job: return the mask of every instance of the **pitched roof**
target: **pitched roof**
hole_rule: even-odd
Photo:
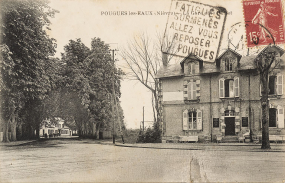
[[[190,54],[186,57],[180,62],[181,66],[182,66],[183,63],[187,60],[191,59],[199,61],[203,61],[203,60],[194,55]]]
[[[281,66],[285,66],[285,52],[280,58],[280,64]]]
[[[230,48],[229,48],[219,56],[216,60],[219,60],[222,56],[228,52],[232,52],[233,53],[239,57],[242,57],[242,55],[241,55],[235,51]]]
[[[254,60],[256,57],[256,55],[251,55],[249,56],[243,56],[240,60],[240,66],[239,70],[255,69],[256,68],[255,65]]]
[[[279,50],[280,54],[281,55],[285,53],[285,51],[283,49],[276,45],[269,45],[267,46],[260,52],[259,53],[256,57],[257,57],[263,52],[268,49],[273,48],[277,48],[275,49]]]
[[[203,74],[210,73],[214,73],[219,72],[219,70],[216,65],[216,63],[214,63],[204,62],[203,64],[203,68],[201,74],[205,73]]]
[[[174,64],[166,66],[162,66],[158,71],[156,75],[156,78],[163,78],[168,77],[179,76],[183,76],[184,74],[182,70],[181,65],[179,63],[175,63],[177,64]]]

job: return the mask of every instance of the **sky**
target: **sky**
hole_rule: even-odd
[[[163,34],[167,21],[167,15],[154,15],[158,11],[168,12],[170,10],[171,0],[83,0],[50,0],[50,6],[59,11],[51,21],[52,23],[49,35],[57,40],[57,50],[56,57],[60,57],[60,53],[63,52],[63,47],[72,39],[80,38],[86,46],[90,47],[91,39],[97,36],[106,43],[114,43],[115,48],[119,49],[116,54],[117,62],[117,67],[122,67],[126,64],[120,57],[120,48],[126,47],[129,42],[134,39],[135,36],[146,32],[151,38],[156,39],[156,33]],[[151,101],[151,93],[143,85],[138,82],[124,78],[121,89],[122,94],[121,99],[121,104],[124,111],[125,121],[128,128],[139,128],[143,117],[143,105],[145,109],[145,121],[153,121]],[[232,25],[239,22],[243,23],[243,12],[241,0],[205,0],[197,2],[202,2],[209,5],[226,7],[228,13],[222,43],[221,50],[227,49],[227,38]],[[240,34],[243,34],[244,29],[239,29]],[[131,15],[131,12],[136,12],[138,15]],[[151,10],[152,15],[148,14]]]

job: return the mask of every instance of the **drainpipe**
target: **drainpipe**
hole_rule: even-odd
[[[249,82],[247,83],[249,83],[248,87],[249,93],[249,115],[248,113],[249,117],[249,121],[250,133],[250,140],[252,143],[252,128],[251,113],[251,97],[250,82],[250,73],[249,75]]]
[[[212,86],[211,88],[211,74],[210,77],[210,119],[211,117],[210,122],[211,137],[211,143],[213,139],[212,138],[212,122],[213,118],[212,113],[212,97],[211,92],[212,94],[211,90]]]

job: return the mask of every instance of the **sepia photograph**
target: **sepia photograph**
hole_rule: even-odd
[[[285,100],[284,74],[285,66],[285,3],[281,0],[0,0],[0,183],[33,182],[217,182],[285,182],[285,120],[284,116]]]

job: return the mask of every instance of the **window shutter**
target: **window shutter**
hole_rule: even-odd
[[[187,100],[188,98],[188,81],[186,80],[184,80],[184,89],[183,94],[184,100]]]
[[[283,93],[283,75],[277,75],[277,95],[282,95]]]
[[[192,74],[195,74],[196,73],[195,69],[196,69],[195,67],[195,63],[191,63],[192,70]]]
[[[219,94],[220,98],[224,98],[224,80],[222,77],[219,81]]]
[[[193,82],[191,80],[188,84],[188,100],[191,100],[193,96],[192,93]]]
[[[196,97],[200,97],[200,80],[196,80]]]
[[[239,77],[235,77],[234,80],[234,89],[235,97],[239,97]]]
[[[183,130],[188,130],[188,110],[187,109],[183,111]]]
[[[284,128],[284,108],[280,107],[278,107],[277,110],[277,120],[278,128]]]
[[[203,128],[202,119],[202,111],[201,110],[197,110],[197,130],[202,130],[203,129],[202,126]]]
[[[192,93],[193,91],[193,98],[191,99],[196,99],[196,82],[193,81],[192,83],[193,89]]]

